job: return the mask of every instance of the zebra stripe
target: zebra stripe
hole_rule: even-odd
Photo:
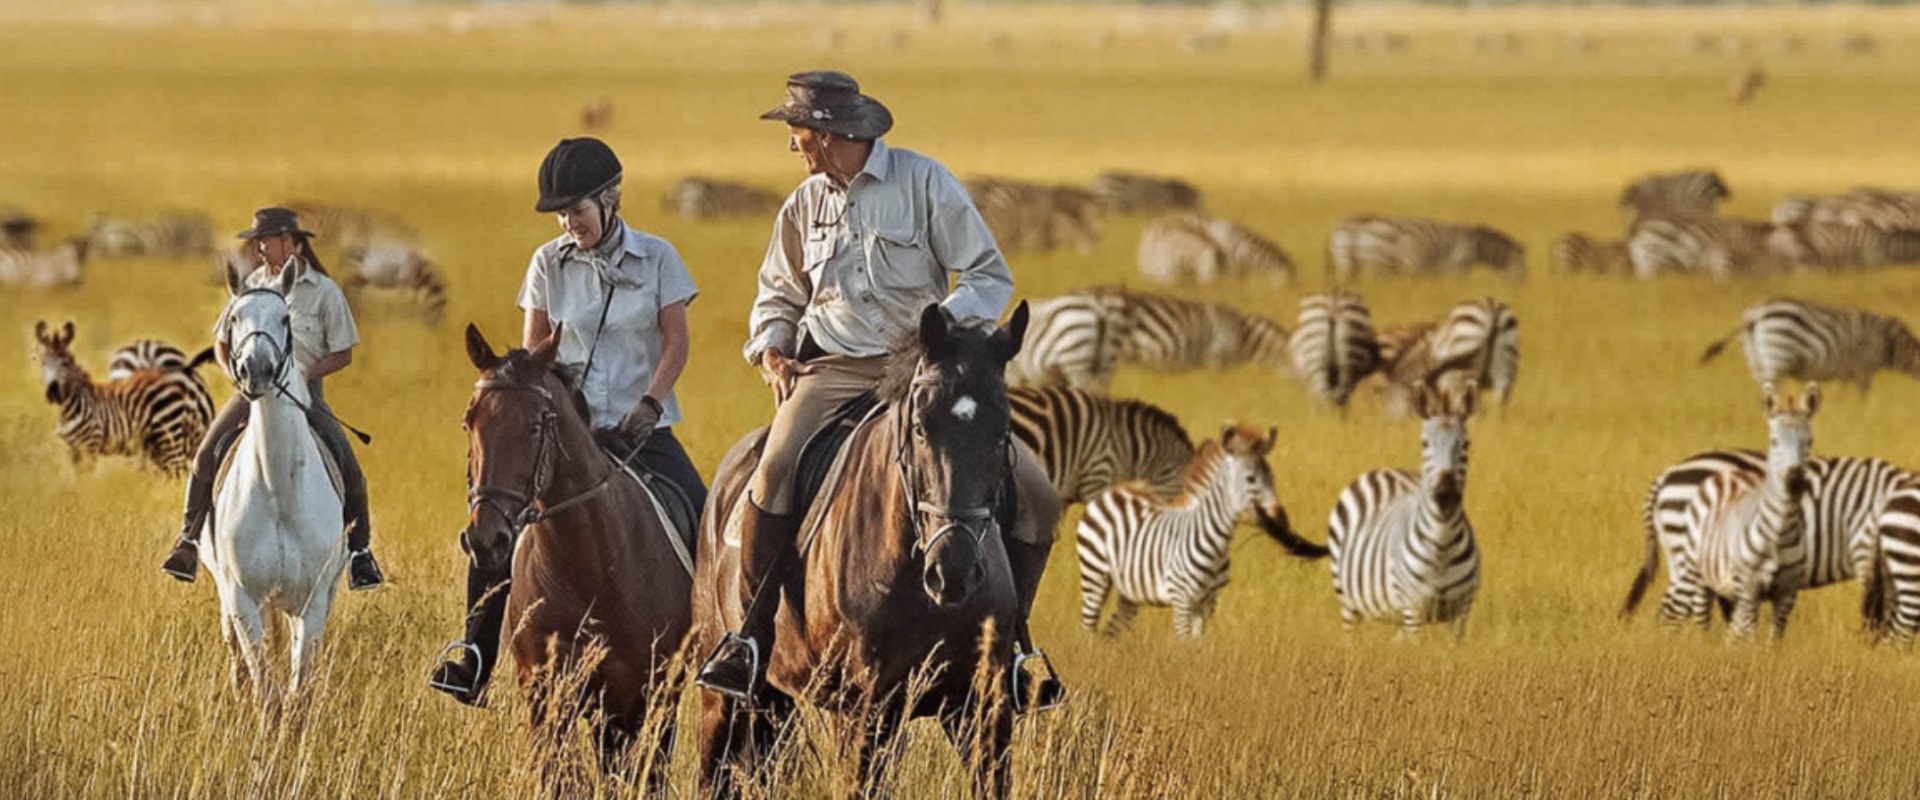
[[[1196,212],[1182,212],[1163,216],[1150,223],[1143,232],[1137,255],[1138,268],[1144,277],[1159,283],[1189,283],[1210,284],[1223,277],[1242,278],[1252,275],[1264,275],[1277,286],[1292,281],[1294,263],[1278,245],[1254,231],[1231,220],[1212,218]]]
[[[308,201],[292,201],[282,205],[297,213],[301,227],[318,235],[322,241],[345,251],[370,248],[377,241],[397,242],[416,246],[420,239],[417,229],[398,215],[384,210],[336,206]]]
[[[339,284],[349,298],[358,300],[366,295],[368,289],[391,291],[411,299],[419,308],[422,321],[429,326],[437,325],[443,317],[446,303],[446,286],[438,269],[413,246],[393,240],[377,239],[366,246],[348,250],[342,254],[342,263],[349,272]]]
[[[1048,185],[991,177],[973,177],[962,183],[1001,249],[1007,252],[1042,252],[1070,247],[1083,255],[1090,253],[1100,239],[1100,207],[1091,192],[1074,186]]]
[[[1472,380],[1490,389],[1502,405],[1507,404],[1518,376],[1520,351],[1517,314],[1507,304],[1490,297],[1456,304],[1442,324],[1434,330],[1431,346],[1436,363],[1442,367],[1445,376]]]
[[[1315,396],[1343,410],[1360,381],[1380,365],[1380,346],[1375,337],[1369,309],[1358,295],[1346,293],[1311,295],[1301,300],[1295,328],[1287,344],[1294,368],[1307,381],[1310,392]]]
[[[1910,649],[1920,625],[1920,477],[1908,476],[1889,492],[1879,516],[1872,554],[1872,570],[1868,573],[1863,600],[1863,610],[1869,629],[1902,649]]]
[[[1891,369],[1920,379],[1920,341],[1902,321],[1853,306],[1825,306],[1795,299],[1774,298],[1746,309],[1740,327],[1710,345],[1701,358],[1703,364],[1712,361],[1736,335],[1741,337],[1751,372],[1757,382],[1767,383],[1789,378],[1811,381],[1844,380],[1858,384],[1864,391],[1870,388],[1875,373]]]
[[[1456,636],[1464,636],[1466,619],[1478,589],[1480,563],[1472,529],[1463,506],[1469,454],[1467,422],[1478,399],[1475,385],[1469,382],[1461,389],[1422,386],[1415,399],[1422,418],[1423,455],[1420,474],[1390,468],[1365,473],[1343,490],[1328,522],[1334,588],[1341,604],[1341,620],[1351,628],[1367,617],[1396,619],[1407,636],[1426,624],[1451,623]]]
[[[1273,433],[1236,425],[1226,429],[1218,442],[1210,440],[1201,445],[1188,469],[1182,494],[1174,500],[1162,499],[1140,484],[1126,484],[1098,495],[1090,502],[1078,528],[1076,547],[1081,566],[1082,626],[1093,631],[1108,594],[1116,595],[1116,608],[1105,629],[1109,636],[1126,630],[1140,605],[1173,606],[1176,632],[1185,637],[1199,636],[1229,578],[1229,551],[1237,521],[1250,509],[1278,508],[1267,455],[1273,445]],[[1326,551],[1298,539],[1283,522],[1268,523],[1269,533],[1296,555],[1314,559]]]
[[[1729,219],[1652,219],[1635,223],[1625,243],[1635,276],[1644,280],[1666,273],[1707,275],[1716,279],[1761,276],[1788,268],[1791,264],[1777,255],[1768,243],[1776,228],[1772,223]]]
[[[104,258],[178,258],[203,257],[214,252],[212,221],[204,214],[196,212],[168,212],[150,220],[131,220],[97,216],[89,221],[86,234],[90,254]]]
[[[699,176],[686,176],[677,181],[662,199],[662,209],[689,219],[706,219],[768,215],[779,209],[782,203],[782,197],[772,192],[744,184]]]
[[[73,358],[69,348],[74,333],[70,322],[59,331],[48,331],[43,321],[36,328],[36,358],[41,362],[47,399],[61,409],[57,433],[68,446],[73,463],[81,466],[97,456],[118,455],[141,457],[168,475],[179,475],[191,467],[192,456],[210,424],[213,411],[203,383],[191,370],[142,370],[119,380],[97,384]]]
[[[1099,175],[1090,181],[1088,189],[1099,204],[1108,211],[1119,213],[1147,213],[1170,210],[1197,209],[1200,205],[1200,192],[1189,183],[1177,179],[1163,178],[1110,170]]]
[[[1793,225],[1776,225],[1768,240],[1769,248],[1777,258],[1800,269],[1822,269],[1879,268],[1884,266],[1920,263],[1920,230],[1887,229],[1832,223],[1802,223]]]
[[[1286,348],[1289,334],[1282,324],[1261,315],[1243,312],[1223,304],[1195,302],[1170,296],[1133,292],[1117,287],[1106,286],[1083,290],[1084,294],[1105,298],[1115,304],[1120,345],[1118,357],[1121,362],[1162,371],[1230,368],[1249,363],[1270,368],[1288,368],[1292,362]]]
[[[1718,205],[1730,197],[1730,192],[1722,178],[1713,170],[1693,169],[1674,172],[1645,175],[1630,183],[1623,191],[1619,205],[1633,214],[1635,222],[1653,219],[1688,219],[1713,217]]]
[[[81,282],[87,255],[87,246],[85,240],[75,240],[45,251],[34,251],[10,247],[0,247],[0,286],[13,286],[27,288],[46,288],[77,285]]]
[[[1105,393],[1111,381],[1121,348],[1119,299],[1113,297],[1073,294],[1038,301],[1031,304],[1031,321],[1023,347],[1006,368],[1006,379],[1010,385],[1063,385],[1090,392]]]
[[[1694,575],[1700,590],[1693,593],[1689,616],[1703,625],[1709,619],[1708,594],[1733,600],[1729,634],[1736,639],[1749,637],[1757,626],[1758,606],[1764,600],[1774,604],[1774,637],[1782,635],[1800,590],[1809,586],[1808,543],[1803,508],[1809,485],[1805,474],[1812,443],[1811,419],[1819,407],[1819,387],[1810,385],[1803,399],[1777,394],[1769,383],[1763,394],[1771,445],[1764,473],[1724,472],[1707,477],[1687,511],[1688,535],[1696,543]]]
[[[1476,264],[1488,266],[1511,280],[1524,280],[1525,264],[1524,248],[1512,237],[1486,226],[1459,224],[1422,219],[1361,216],[1346,219],[1330,233],[1328,249],[1329,274],[1334,282],[1345,283],[1362,276],[1463,274]]]
[[[1852,227],[1868,227],[1886,231],[1920,229],[1920,194],[1901,192],[1872,187],[1857,187],[1844,195],[1788,197],[1775,206],[1772,217],[1778,224],[1834,224]]]
[[[1123,482],[1141,481],[1147,490],[1164,497],[1178,496],[1194,449],[1186,431],[1175,417],[1160,408],[1141,401],[1113,399],[1066,387],[1009,388],[1013,433],[1043,463],[1063,504],[1086,502],[1091,497]]]
[[[1563,235],[1552,242],[1549,253],[1550,261],[1555,268],[1566,272],[1616,276],[1630,275],[1634,272],[1625,240],[1598,240],[1577,232]]]

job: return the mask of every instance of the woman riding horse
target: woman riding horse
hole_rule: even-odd
[[[698,509],[705,504],[706,486],[671,428],[682,418],[673,389],[689,358],[688,307],[697,293],[693,279],[671,243],[629,226],[620,217],[622,167],[612,148],[595,138],[563,139],[546,157],[539,171],[537,211],[556,213],[564,234],[535,250],[518,301],[524,312],[523,346],[530,351],[559,331],[557,363],[581,398],[597,443],[614,456],[670,481]],[[430,684],[464,703],[477,703],[494,667],[506,593],[488,591],[508,580],[508,575],[470,567],[467,630],[436,670]]]
[[[314,235],[300,228],[295,211],[274,207],[257,211],[253,227],[237,235],[251,244],[255,267],[243,278],[246,289],[276,285],[283,270],[295,270],[296,278],[286,300],[291,310],[295,362],[308,388],[310,403],[305,409],[307,419],[338,466],[344,489],[344,508],[349,556],[349,587],[354,590],[370,589],[383,583],[382,573],[370,550],[370,521],[365,477],[342,428],[324,399],[322,380],[352,364],[352,351],[360,336],[343,292],[325,273],[308,240]],[[184,582],[194,582],[199,568],[198,540],[213,505],[213,479],[249,417],[249,401],[236,392],[210,426],[195,457],[187,488],[185,516],[179,540],[161,568],[164,573]],[[213,327],[218,361],[225,369],[231,357],[225,333],[229,320],[224,314]]]
[[[778,594],[753,589],[783,583],[794,557],[795,539],[806,512],[795,497],[794,477],[803,446],[832,412],[878,385],[891,346],[917,327],[923,308],[935,302],[957,319],[996,321],[1013,295],[1012,273],[967,193],[943,166],[922,154],[890,147],[879,138],[892,127],[892,114],[845,73],[821,71],[791,75],[785,103],[760,118],[788,123],[788,150],[799,154],[809,174],[781,208],[759,275],[759,292],[751,314],[751,338],[743,352],[774,391],[777,409],[742,512],[743,594],[754,595],[740,632],[728,636],[697,675],[700,685],[736,698],[750,697],[763,676],[773,641]],[[1053,530],[1003,530],[1016,575],[1044,568]],[[1032,455],[1017,444],[1013,478],[1026,494],[1053,498],[1049,480]],[[1060,692],[1050,680],[1042,701],[1051,702]],[[1033,598],[1021,597],[1022,619]],[[949,292],[948,275],[959,276]]]

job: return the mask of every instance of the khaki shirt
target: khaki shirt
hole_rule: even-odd
[[[535,250],[517,303],[523,309],[544,311],[562,333],[556,361],[578,385],[590,353],[594,355],[591,370],[580,387],[586,399],[593,428],[614,428],[638,403],[650,385],[664,345],[657,322],[661,308],[692,301],[697,293],[694,281],[674,247],[665,240],[621,224],[613,231],[620,236],[616,259],[608,259],[603,252],[582,252],[564,235]],[[657,427],[665,428],[682,419],[674,391],[660,399],[663,411]],[[603,304],[606,308],[605,325],[595,337]],[[609,285],[613,286],[610,302],[606,292]]]
[[[877,141],[862,171],[843,190],[824,175],[813,175],[799,185],[780,210],[759,275],[759,291],[750,316],[750,338],[742,354],[752,363],[770,346],[793,357],[802,330],[827,353],[855,357],[882,356],[903,333],[914,330],[926,304],[941,303],[957,317],[997,320],[1013,296],[1012,273],[971,199],[953,175],[931,158]],[[959,276],[949,291],[949,275]]]
[[[360,342],[357,327],[343,292],[331,279],[308,267],[302,262],[296,266],[298,276],[287,299],[290,308],[295,362],[304,381],[314,364],[322,357],[354,347]],[[242,284],[248,288],[271,287],[278,280],[263,264],[247,275]],[[212,330],[216,342],[225,340],[227,315],[223,312]]]

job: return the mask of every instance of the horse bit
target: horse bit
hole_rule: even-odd
[[[537,506],[539,498],[546,492],[552,479],[555,450],[565,450],[555,434],[558,418],[551,392],[542,386],[513,383],[488,378],[476,381],[475,388],[482,391],[518,391],[536,393],[544,403],[535,439],[536,453],[535,466],[524,492],[498,487],[474,486],[471,471],[468,476],[468,502],[470,515],[482,506],[492,509],[508,522],[515,534],[587,499],[605,489],[613,474],[611,470],[594,486],[571,498],[542,508]],[[517,505],[517,510],[510,510],[509,504]]]

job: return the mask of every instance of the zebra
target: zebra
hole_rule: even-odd
[[[1192,301],[1165,295],[1134,292],[1118,287],[1104,286],[1086,289],[1082,293],[1110,300],[1118,316],[1118,361],[1159,371],[1181,371],[1197,369],[1224,369],[1250,363],[1272,369],[1291,369],[1291,357],[1287,350],[1289,333],[1282,324],[1262,315],[1244,312],[1223,304]]]
[[[1346,219],[1330,233],[1328,248],[1329,273],[1335,282],[1346,283],[1362,275],[1421,275],[1465,273],[1472,265],[1486,265],[1513,281],[1525,280],[1525,252],[1523,246],[1508,235],[1486,226],[1450,223],[1424,219],[1360,216]]]
[[[1770,444],[1763,475],[1744,471],[1718,472],[1703,480],[1686,514],[1689,539],[1696,544],[1692,580],[1699,582],[1688,615],[1702,625],[1710,618],[1709,595],[1730,600],[1729,634],[1735,640],[1750,637],[1757,624],[1759,602],[1764,600],[1773,604],[1773,638],[1781,637],[1800,590],[1809,586],[1808,539],[1803,508],[1811,486],[1806,476],[1812,442],[1811,419],[1820,408],[1819,386],[1810,384],[1802,398],[1778,393],[1770,382],[1763,387],[1763,408],[1768,422]]]
[[[350,299],[359,300],[367,296],[369,289],[390,291],[410,296],[419,308],[422,321],[429,326],[437,326],[443,317],[446,303],[446,286],[439,270],[414,247],[400,242],[376,238],[365,246],[343,251],[341,262],[347,272],[340,282],[341,289]]]
[[[1119,171],[1110,171],[1099,174],[1089,182],[1087,188],[1102,208],[1110,212],[1127,214],[1179,210],[1197,210],[1201,204],[1200,192],[1192,185],[1179,179],[1157,177]]]
[[[1698,168],[1666,173],[1648,174],[1635,179],[1623,191],[1618,205],[1631,213],[1634,223],[1651,219],[1692,219],[1714,217],[1718,205],[1730,197],[1730,191],[1721,176],[1711,169]]]
[[[1709,346],[1700,359],[1703,365],[1715,359],[1737,335],[1742,339],[1751,372],[1757,382],[1770,383],[1789,378],[1812,381],[1843,380],[1858,384],[1863,392],[1868,391],[1875,373],[1889,369],[1920,379],[1920,342],[1906,324],[1897,319],[1853,306],[1826,306],[1789,298],[1774,298],[1747,308],[1738,327]]]
[[[212,221],[204,214],[195,212],[171,212],[162,214],[151,220],[133,220],[96,216],[89,220],[86,233],[90,254],[103,258],[180,258],[203,257],[214,253]]]
[[[763,189],[739,183],[700,176],[687,176],[677,180],[662,200],[662,209],[688,219],[703,219],[763,216],[770,214],[780,208],[783,199],[778,195]]]
[[[204,386],[190,370],[143,370],[109,383],[95,383],[70,353],[75,330],[71,321],[55,332],[41,320],[36,326],[36,359],[41,365],[46,399],[61,409],[57,433],[68,446],[71,460],[78,467],[99,456],[120,455],[140,457],[169,476],[182,475],[191,465],[193,455],[211,421],[212,407]]]
[[[1920,476],[1907,476],[1888,493],[1877,521],[1870,558],[1871,569],[1864,575],[1863,612],[1868,630],[1881,640],[1890,639],[1900,649],[1910,649],[1920,625]]]
[[[81,283],[88,254],[88,245],[84,239],[77,239],[48,250],[36,251],[0,246],[0,285],[34,289],[73,286]]]
[[[1888,231],[1920,229],[1920,195],[1874,187],[1855,187],[1843,195],[1807,195],[1787,197],[1775,206],[1771,216],[1775,223],[1785,225],[1818,224],[1834,224],[1852,227],[1868,227]]]
[[[339,248],[343,252],[371,247],[375,241],[399,242],[415,247],[420,241],[419,231],[396,213],[381,210],[330,205],[309,201],[288,201],[281,205],[296,212],[303,227],[315,233],[321,240]]]
[[[1083,391],[1061,387],[1023,388],[1009,388],[1013,433],[1044,465],[1063,504],[1084,503],[1099,492],[1124,482],[1140,481],[1147,490],[1168,498],[1179,495],[1194,448],[1188,434],[1175,417],[1159,407],[1137,400],[1113,399]]]
[[[1272,470],[1266,459],[1274,444],[1275,432],[1230,424],[1218,439],[1203,443],[1193,457],[1179,498],[1164,499],[1141,484],[1122,484],[1091,499],[1078,526],[1076,549],[1080,563],[1083,627],[1094,631],[1109,593],[1116,596],[1116,606],[1104,632],[1113,636],[1126,630],[1141,605],[1173,606],[1178,635],[1198,638],[1229,578],[1229,551],[1237,521],[1252,509],[1264,530],[1291,554],[1310,560],[1327,554],[1326,549],[1301,539],[1291,528],[1276,498]]]
[[[1860,225],[1806,222],[1788,225],[1776,223],[1767,243],[1771,252],[1782,261],[1798,269],[1827,270],[1853,268],[1878,268],[1891,265],[1908,265],[1920,263],[1920,230],[1890,229]]]
[[[1652,584],[1664,551],[1669,585],[1658,607],[1658,618],[1672,625],[1690,619],[1701,622],[1696,610],[1709,592],[1699,583],[1695,566],[1699,545],[1688,516],[1705,483],[1732,472],[1761,477],[1767,468],[1767,454],[1746,448],[1698,452],[1664,470],[1649,486],[1642,508],[1645,551],[1619,615],[1624,620],[1634,615]],[[1877,521],[1895,490],[1913,478],[1913,474],[1874,457],[1814,457],[1806,465],[1807,490],[1802,502],[1807,567],[1804,588],[1818,588],[1871,574]]]
[[[1703,274],[1716,279],[1760,276],[1784,270],[1791,265],[1775,253],[1769,244],[1777,226],[1768,222],[1713,218],[1709,219],[1652,219],[1639,222],[1631,228],[1626,244],[1634,275],[1643,280],[1667,273]]]
[[[1033,302],[1026,343],[1006,368],[1006,379],[1011,386],[1062,385],[1093,393],[1105,393],[1110,385],[1121,350],[1122,298],[1106,295],[1071,294]]]
[[[1156,219],[1143,232],[1138,253],[1138,266],[1144,277],[1159,283],[1195,282],[1208,285],[1223,276],[1239,277],[1263,273],[1277,286],[1290,282],[1294,272],[1293,261],[1275,243],[1251,229],[1230,220],[1211,218],[1196,212],[1179,212]]]
[[[112,353],[107,378],[111,381],[127,377],[135,372],[144,370],[165,371],[192,371],[214,360],[214,348],[206,348],[190,359],[177,347],[161,340],[149,339],[139,339],[124,346]]]
[[[1479,586],[1480,560],[1470,522],[1464,508],[1469,449],[1467,420],[1474,412],[1478,397],[1477,385],[1469,381],[1458,387],[1421,384],[1414,405],[1422,418],[1422,465],[1419,473],[1396,469],[1376,470],[1363,474],[1342,491],[1328,521],[1333,585],[1341,606],[1340,618],[1350,631],[1366,618],[1398,619],[1402,636],[1413,636],[1422,625],[1449,623],[1457,639],[1464,636],[1467,617]]]
[[[1630,275],[1634,272],[1625,240],[1599,240],[1574,231],[1557,238],[1550,244],[1549,259],[1555,268],[1566,272],[1616,276]]]
[[[1357,384],[1380,366],[1380,345],[1375,336],[1369,309],[1358,295],[1340,292],[1308,296],[1301,300],[1295,328],[1288,341],[1288,349],[1295,371],[1307,381],[1310,392],[1316,397],[1344,410]]]
[[[1041,252],[1070,247],[1083,255],[1090,253],[1101,237],[1100,208],[1092,193],[1079,187],[1047,185],[993,177],[973,177],[962,182],[1001,249],[1010,252]]]
[[[1520,348],[1517,316],[1510,306],[1491,297],[1458,303],[1434,331],[1431,346],[1435,362],[1444,368],[1439,374],[1444,378],[1464,377],[1490,389],[1502,406],[1507,405],[1519,371]]]

